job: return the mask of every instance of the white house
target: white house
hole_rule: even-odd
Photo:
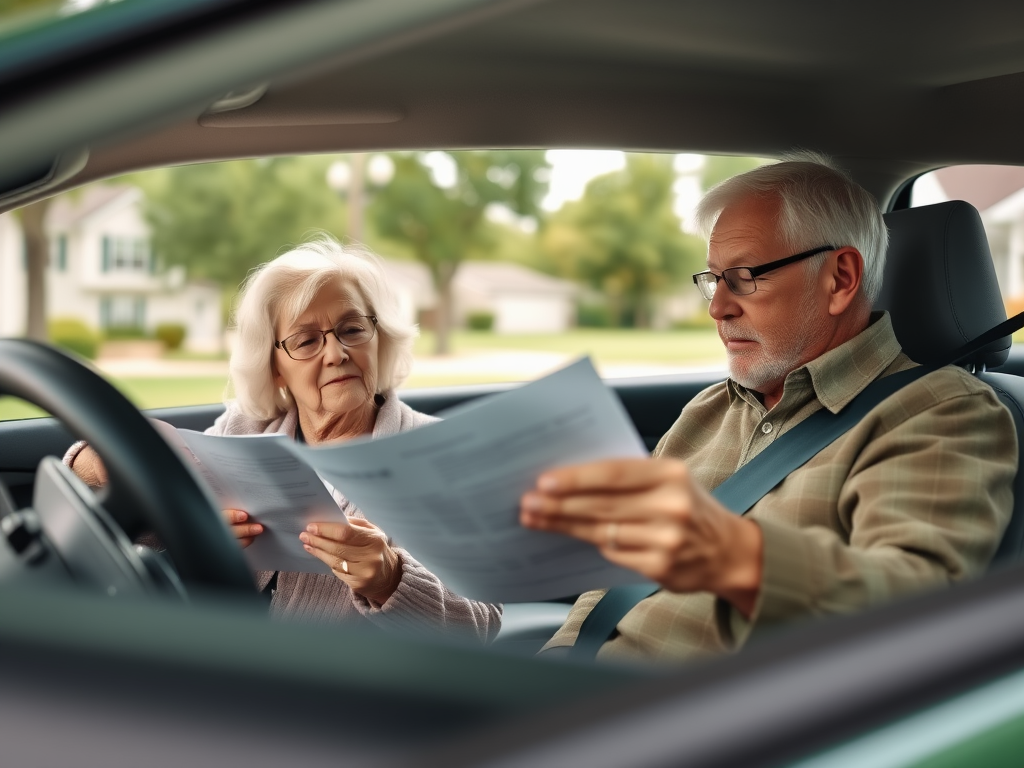
[[[462,323],[472,312],[491,312],[494,316],[493,331],[504,334],[525,333],[556,333],[571,327],[575,320],[575,297],[579,290],[574,283],[547,275],[517,264],[505,262],[467,261],[460,266],[454,279],[455,313],[456,321]]]
[[[94,328],[130,327],[152,332],[160,323],[177,323],[186,327],[185,347],[194,351],[214,351],[222,349],[223,333],[220,289],[214,284],[186,280],[183,268],[161,269],[154,258],[148,228],[140,213],[141,190],[130,186],[94,185],[84,188],[79,195],[58,198],[47,213],[47,227],[51,240],[51,257],[46,277],[48,318],[75,317]],[[18,222],[13,213],[0,215],[0,336],[16,336],[24,334],[27,290],[24,248]]]

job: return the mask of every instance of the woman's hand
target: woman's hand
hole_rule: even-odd
[[[71,465],[72,471],[91,488],[103,487],[108,481],[108,476],[99,454],[89,446],[85,446],[74,459]]]
[[[93,488],[98,488],[106,485],[109,478],[102,460],[97,452],[87,444],[75,457],[70,466],[73,472],[89,486]],[[196,459],[179,434],[175,426],[157,419],[148,419],[156,430],[173,448],[183,451],[189,462],[195,463]]]
[[[400,582],[402,573],[400,556],[390,547],[385,533],[368,521],[360,518],[349,518],[349,524],[328,522],[310,524],[299,537],[304,545],[305,550],[327,564],[335,575],[351,587],[353,591],[378,604],[383,604],[390,598]]]
[[[264,531],[262,524],[250,522],[250,517],[246,511],[234,509],[224,509],[222,514],[232,533],[238,540],[241,547],[245,548],[252,544],[256,536]]]

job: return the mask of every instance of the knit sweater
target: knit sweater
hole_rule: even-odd
[[[349,586],[332,574],[280,572],[270,603],[270,613],[272,617],[324,623],[343,621],[347,623],[367,622],[382,628],[435,632],[439,630],[476,638],[486,643],[496,636],[501,620],[501,607],[467,599],[454,593],[403,548],[394,547],[401,561],[402,575],[398,587],[385,603],[379,604],[353,592]],[[224,412],[205,433],[216,435],[236,435],[282,433],[294,439],[297,433],[298,412],[293,408],[278,418],[267,421],[247,417],[233,400]],[[434,417],[419,413],[400,401],[393,392],[387,392],[378,413],[371,437],[377,438],[391,435],[436,421]],[[351,517],[366,518],[357,507],[335,489],[334,498],[344,513]],[[273,571],[257,571],[255,577],[258,589],[263,591],[272,580]],[[64,457],[69,466],[85,443],[76,443]]]

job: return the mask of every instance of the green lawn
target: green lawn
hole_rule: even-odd
[[[112,383],[116,386],[138,407],[144,409],[193,404],[216,403],[222,401],[226,382],[225,378],[213,377],[197,377],[193,378],[147,378],[111,379]],[[5,420],[28,418],[48,415],[42,411],[18,399],[7,397],[0,397],[0,421]]]
[[[697,364],[724,362],[725,357],[721,342],[714,328],[665,331],[653,331],[622,329],[576,329],[560,334],[537,334],[499,335],[487,332],[459,331],[452,335],[452,347],[455,353],[507,350],[562,353],[572,355],[590,354],[596,360],[612,363],[646,363]],[[417,356],[433,355],[434,334],[425,331],[416,342],[415,351]]]
[[[577,329],[562,334],[498,335],[486,332],[459,331],[453,335],[452,344],[455,355],[506,351],[556,353],[574,357],[589,354],[595,361],[614,364],[635,363],[697,365],[724,363],[724,354],[716,332],[712,329],[664,331],[639,331],[620,329]],[[139,408],[151,408],[221,402],[227,380],[217,377],[174,377],[170,378],[127,378],[111,380]],[[509,380],[506,372],[482,369],[449,373],[425,371],[419,374],[415,368],[404,386],[408,388],[499,382]],[[42,411],[14,398],[0,396],[0,420],[28,418],[45,415]],[[432,356],[434,339],[431,333],[425,333],[416,342],[415,352],[418,357]],[[190,356],[180,355],[180,359],[197,359]]]

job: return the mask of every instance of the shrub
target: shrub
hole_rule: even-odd
[[[610,311],[607,306],[603,304],[587,303],[580,303],[577,309],[577,323],[579,327],[603,328],[607,328],[613,325]]]
[[[493,329],[494,319],[494,313],[486,311],[476,311],[467,314],[467,324],[469,329],[477,331],[489,331]]]
[[[155,332],[155,337],[159,340],[163,342],[167,350],[176,350],[180,348],[186,336],[186,329],[184,325],[177,323],[162,323],[157,325]]]
[[[150,338],[144,329],[136,326],[109,326],[104,331],[104,337],[108,340],[144,340]]]
[[[99,335],[89,326],[79,319],[67,317],[52,319],[48,325],[48,335],[51,342],[55,345],[90,359],[95,359],[99,343]]]
[[[716,327],[714,319],[710,317],[707,311],[701,311],[687,318],[679,319],[672,323],[672,328],[676,330],[704,330]]]

